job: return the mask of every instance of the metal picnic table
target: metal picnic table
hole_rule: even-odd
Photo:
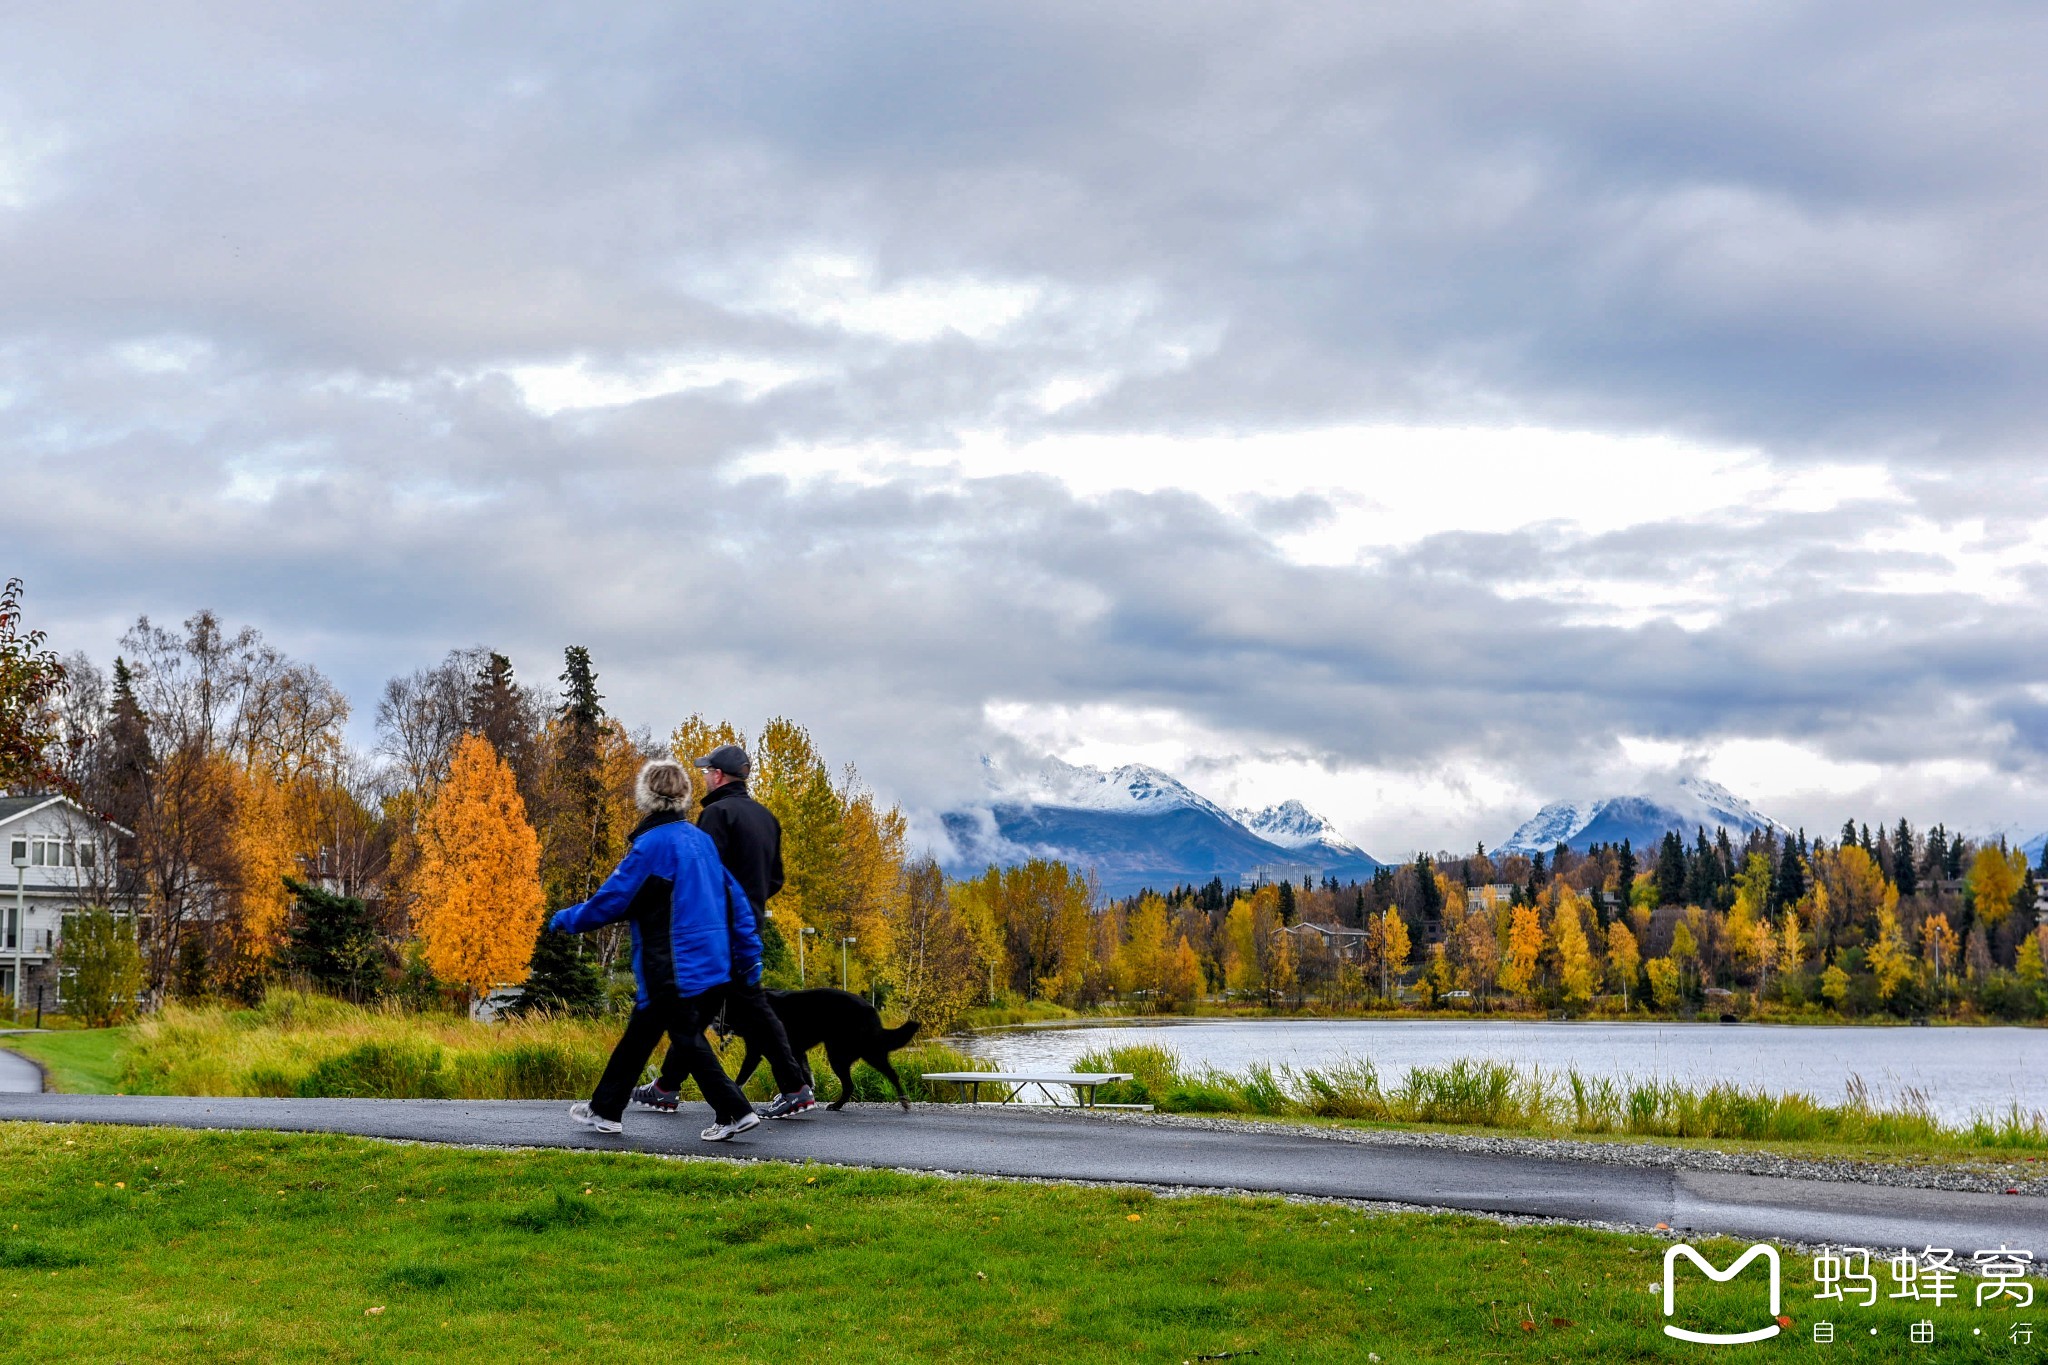
[[[1134,1078],[1130,1073],[1022,1072],[940,1072],[922,1074],[923,1080],[950,1082],[966,1092],[969,1105],[1016,1103],[1026,1087],[1034,1087],[1048,1105],[1062,1108],[1071,1107],[1152,1110],[1151,1104],[1097,1104],[1095,1097],[1098,1086]],[[983,1102],[978,1099],[979,1087],[983,1082],[1007,1087],[1000,1101]],[[1047,1087],[1054,1085],[1070,1087],[1073,1093],[1072,1101],[1064,1101]]]

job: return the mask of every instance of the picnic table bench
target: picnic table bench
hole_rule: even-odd
[[[1098,1086],[1133,1079],[1132,1073],[1016,1072],[968,1071],[956,1072],[921,1073],[924,1080],[953,1083],[967,1093],[969,1105],[1016,1103],[1027,1087],[1034,1088],[1051,1107],[1111,1108],[1151,1111],[1151,1104],[1098,1104],[1095,1097]],[[984,1083],[1006,1087],[1000,1100],[985,1102],[978,1100],[979,1088]],[[1069,1086],[1073,1096],[1072,1101],[1062,1100],[1049,1086]]]

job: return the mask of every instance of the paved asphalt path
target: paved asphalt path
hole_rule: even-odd
[[[560,1102],[293,1100],[0,1094],[0,1119],[341,1133],[438,1143],[620,1150],[1036,1178],[1240,1190],[1426,1205],[1478,1212],[1595,1221],[1809,1243],[1985,1249],[2006,1245],[2048,1254],[2048,1199],[1884,1187],[1359,1143],[1246,1128],[1224,1131],[964,1106],[921,1106],[912,1114],[876,1104],[761,1126],[733,1142],[712,1146],[696,1138],[704,1113],[629,1113],[624,1137],[601,1137],[570,1123]]]
[[[0,1094],[20,1093],[39,1094],[43,1089],[43,1078],[39,1069],[25,1058],[15,1053],[0,1049]]]

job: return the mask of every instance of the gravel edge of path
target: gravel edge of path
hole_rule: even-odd
[[[1834,1159],[1795,1158],[1768,1153],[1673,1147],[1651,1141],[1623,1140],[1600,1142],[1558,1138],[1498,1137],[1391,1129],[1328,1127],[1271,1120],[1071,1108],[1057,1111],[1064,1116],[1083,1116],[1095,1121],[1230,1132],[1275,1133],[1369,1146],[1399,1146],[1644,1168],[1660,1168],[1968,1193],[2006,1194],[2016,1190],[2022,1197],[2048,1197],[2048,1163],[2015,1161],[1956,1165],[1914,1165]]]

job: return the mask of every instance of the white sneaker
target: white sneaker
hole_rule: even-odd
[[[588,1102],[580,1102],[569,1108],[569,1117],[575,1122],[604,1134],[622,1134],[622,1121],[615,1119],[606,1119],[593,1113]]]
[[[701,1131],[700,1137],[707,1142],[725,1141],[737,1134],[747,1131],[759,1125],[760,1121],[758,1114],[750,1111],[731,1122],[716,1122]]]

